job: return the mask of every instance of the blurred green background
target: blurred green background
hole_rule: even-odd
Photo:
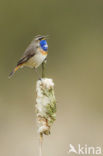
[[[52,78],[55,83],[55,90],[56,94],[58,111],[57,112],[57,119],[52,128],[51,135],[44,138],[43,152],[45,156],[66,156],[68,148],[70,143],[74,145],[80,144],[83,145],[85,144],[95,146],[103,144],[103,69],[103,1],[101,0],[46,0],[13,0],[5,1],[1,0],[0,3],[0,69],[1,72],[0,77],[0,156],[38,156],[38,140],[35,111],[35,86],[37,78],[34,70],[27,68],[19,70],[12,79],[8,80],[8,75],[15,66],[25,49],[36,34],[49,35],[48,45],[49,43],[49,52],[46,70],[46,76]]]

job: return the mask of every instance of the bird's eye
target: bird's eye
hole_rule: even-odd
[[[44,37],[40,37],[39,39],[40,41],[44,39]]]

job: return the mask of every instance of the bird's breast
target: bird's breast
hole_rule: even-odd
[[[41,65],[44,60],[45,60],[47,56],[47,51],[45,54],[42,50],[42,52],[38,51],[33,57],[31,57],[25,65],[31,67],[31,68],[35,67],[36,68],[40,65]]]
[[[42,55],[47,55],[48,53],[48,52],[43,50],[40,48],[38,49],[39,51]]]

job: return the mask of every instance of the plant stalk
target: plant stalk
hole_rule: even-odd
[[[44,134],[40,133],[40,145],[39,152],[39,156],[42,156],[42,147],[43,139],[43,135]]]
[[[45,76],[45,60],[42,64],[42,78],[46,77]]]

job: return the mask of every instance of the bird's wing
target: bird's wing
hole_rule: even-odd
[[[26,62],[32,57],[35,55],[36,51],[36,49],[35,44],[31,43],[25,51],[23,55],[19,61],[17,62],[17,66],[20,65],[21,65]]]

